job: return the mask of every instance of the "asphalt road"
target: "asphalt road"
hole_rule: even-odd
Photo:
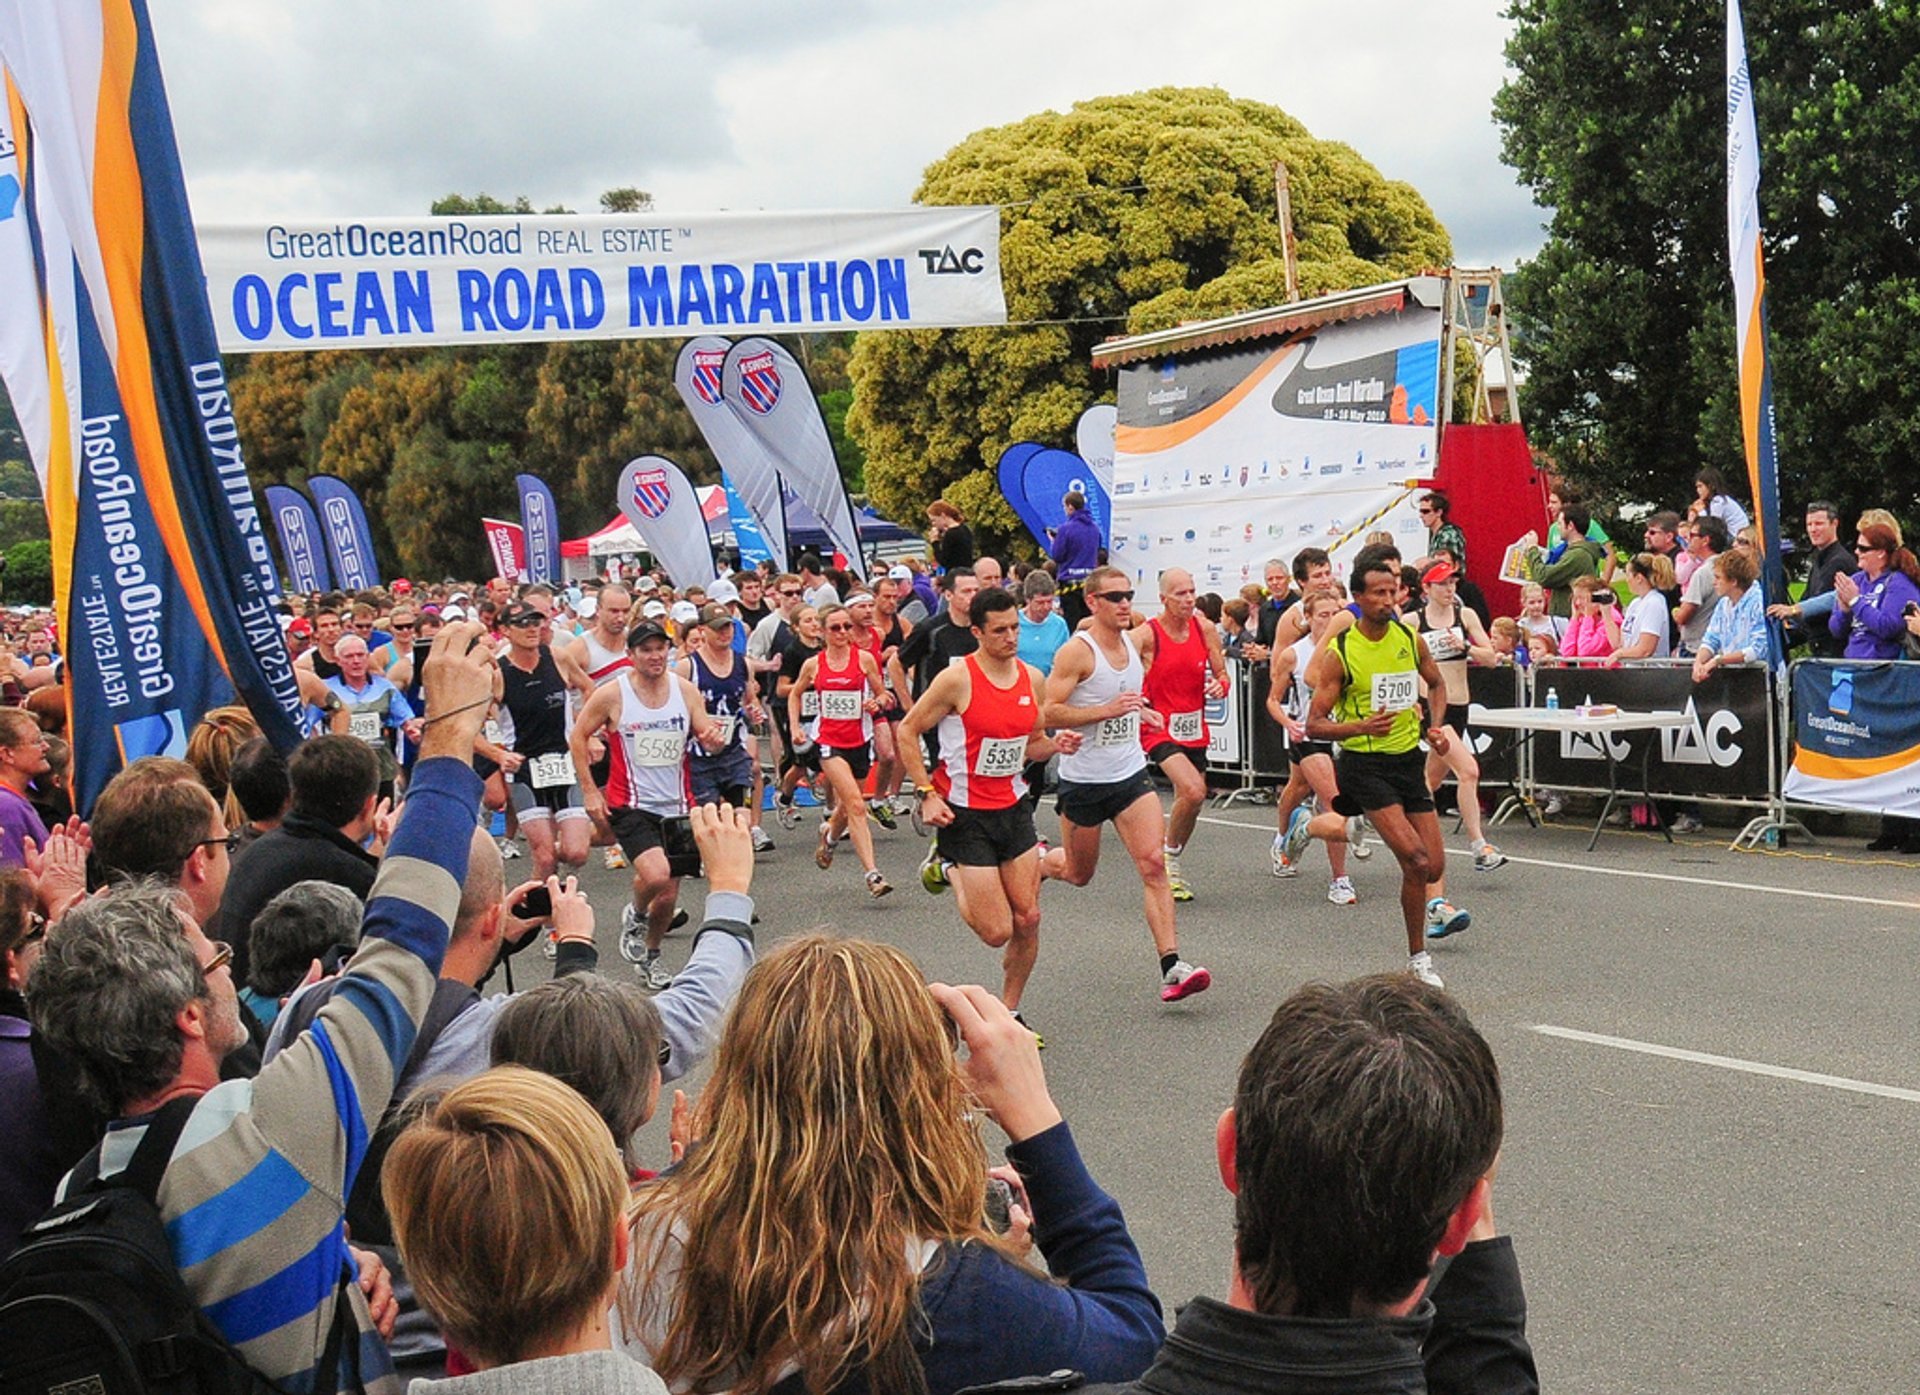
[[[1452,892],[1475,916],[1472,930],[1435,948],[1436,964],[1489,1040],[1504,1071],[1508,1128],[1495,1210],[1520,1247],[1542,1380],[1554,1392],[1834,1392],[1905,1388],[1920,1366],[1914,1320],[1920,1203],[1909,1175],[1920,1122],[1913,1000],[1920,936],[1920,859],[1871,858],[1855,839],[1788,854],[1731,853],[1720,838],[1611,833],[1588,855],[1585,827],[1499,830],[1512,864],[1486,875],[1456,857]],[[1182,862],[1198,898],[1179,912],[1183,952],[1215,973],[1212,991],[1163,1007],[1136,883],[1114,837],[1091,887],[1046,887],[1041,958],[1024,1007],[1047,1039],[1047,1075],[1096,1177],[1121,1201],[1168,1312],[1197,1293],[1223,1294],[1231,1258],[1230,1204],[1214,1169],[1212,1134],[1244,1053],[1280,999],[1297,984],[1402,967],[1394,866],[1383,850],[1353,868],[1360,904],[1331,907],[1317,852],[1293,882],[1269,877],[1270,808],[1211,810]],[[904,828],[878,835],[881,864],[900,890],[870,903],[850,854],[827,873],[812,866],[809,828],[785,835],[757,868],[762,940],[821,926],[899,944],[933,977],[998,985],[998,961],[961,926],[950,897],[926,896],[913,873],[925,844]],[[604,968],[623,973],[611,936],[626,875],[601,870],[597,851],[586,876],[603,925]],[[649,1150],[665,1158],[664,1120],[655,1121]],[[687,952],[679,935],[667,943],[670,963]],[[699,883],[682,898],[698,916]]]

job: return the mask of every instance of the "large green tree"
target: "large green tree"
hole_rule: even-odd
[[[1691,473],[1706,463],[1744,480],[1725,209],[1725,7],[1666,0],[1513,0],[1512,75],[1495,100],[1508,160],[1551,214],[1546,247],[1506,283],[1517,353],[1530,371],[1520,402],[1531,436],[1577,482],[1614,497],[1678,504],[1691,497]],[[1783,507],[1791,517],[1811,498],[1830,496],[1850,511],[1874,503],[1910,512],[1920,487],[1920,124],[1920,16],[1911,5],[1838,6],[1807,0],[1748,0],[1744,10],[1763,161],[1761,190]]]
[[[1284,111],[1211,89],[1166,89],[1092,100],[973,134],[928,168],[914,198],[923,205],[1001,204],[1001,265],[1010,323],[1006,328],[862,334],[851,361],[854,401],[846,425],[866,454],[866,485],[879,507],[911,524],[932,498],[943,494],[961,506],[993,546],[1024,536],[993,482],[993,467],[1004,447],[1024,438],[1068,446],[1078,414],[1111,391],[1088,357],[1101,339],[1284,302],[1284,254],[1275,207],[1275,165],[1288,166],[1302,292],[1307,296],[1407,276],[1450,261],[1449,238],[1422,197],[1407,184],[1386,179],[1349,146],[1316,139]]]

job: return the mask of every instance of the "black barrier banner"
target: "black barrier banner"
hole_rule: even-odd
[[[1614,732],[1590,736],[1541,732],[1534,737],[1534,780],[1542,788],[1606,788],[1606,754],[1598,743],[1607,741],[1619,766],[1622,788],[1638,791],[1640,764],[1649,742],[1655,743],[1647,778],[1654,795],[1766,799],[1773,793],[1769,787],[1767,670],[1763,666],[1716,669],[1704,682],[1695,685],[1687,666],[1653,666],[1612,669],[1539,669],[1534,672],[1534,705],[1543,706],[1550,689],[1563,709],[1590,704],[1610,704],[1626,712],[1682,711],[1692,719],[1690,726],[1654,732]]]
[[[1517,783],[1519,776],[1518,750],[1525,734],[1503,729],[1476,729],[1473,718],[1476,711],[1509,710],[1521,705],[1517,672],[1510,668],[1469,667],[1467,676],[1469,701],[1464,728],[1460,727],[1461,715],[1455,707],[1448,708],[1449,724],[1461,730],[1479,764],[1482,784],[1509,785]]]

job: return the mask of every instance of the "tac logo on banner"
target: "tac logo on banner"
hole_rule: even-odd
[[[636,473],[633,483],[633,499],[640,512],[649,519],[658,519],[664,515],[672,503],[671,484],[665,471],[657,469]]]
[[[695,350],[692,359],[691,380],[695,393],[702,402],[710,406],[722,405],[722,373],[727,352],[725,348]],[[778,372],[774,376],[776,399],[778,392]]]
[[[771,352],[741,358],[741,395],[747,407],[759,415],[764,416],[772,412],[779,402],[782,389],[782,378]]]

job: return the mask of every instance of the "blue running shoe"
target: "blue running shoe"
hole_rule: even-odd
[[[1426,937],[1430,940],[1443,939],[1464,931],[1471,925],[1471,916],[1468,911],[1455,907],[1443,897],[1435,897],[1429,900],[1426,910]]]

